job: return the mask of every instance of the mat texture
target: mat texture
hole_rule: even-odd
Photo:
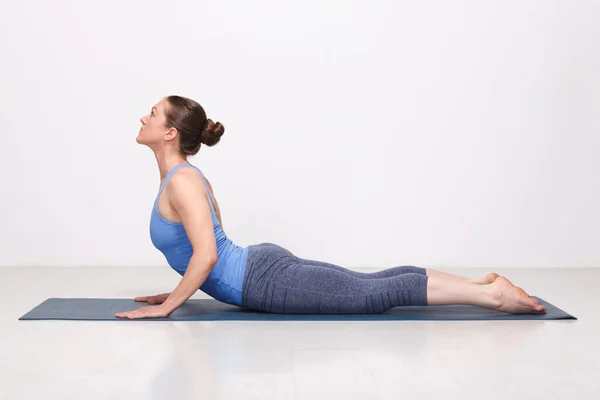
[[[133,310],[148,305],[129,299],[95,298],[49,298],[24,315],[18,320],[98,320],[137,321],[224,321],[228,320],[263,321],[360,321],[417,320],[429,321],[438,320],[544,320],[577,319],[571,315],[538,297],[532,296],[547,308],[547,313],[542,315],[529,314],[513,315],[474,306],[459,305],[447,306],[431,306],[427,307],[417,306],[397,307],[383,314],[281,314],[267,313],[241,308],[223,303],[213,299],[195,299],[189,300],[172,313],[168,318],[154,318],[132,320],[117,318],[113,315],[120,312]]]

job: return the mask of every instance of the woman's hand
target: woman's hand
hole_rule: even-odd
[[[164,294],[160,294],[152,296],[146,296],[136,297],[135,300],[137,302],[146,302],[149,304],[160,304],[164,302],[168,297],[171,293],[162,293]]]
[[[167,308],[162,305],[157,306],[149,306],[138,308],[140,309],[114,314],[118,318],[137,319],[146,318],[157,318],[168,317],[171,313]]]

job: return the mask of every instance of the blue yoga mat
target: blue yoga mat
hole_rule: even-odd
[[[49,298],[24,315],[18,320],[99,320],[138,321],[290,321],[375,321],[420,320],[424,321],[443,320],[544,320],[577,319],[571,315],[538,297],[532,296],[547,308],[547,314],[509,314],[474,306],[461,305],[445,306],[416,306],[396,307],[385,313],[379,314],[282,314],[268,313],[241,308],[223,303],[213,299],[195,299],[189,300],[172,313],[168,318],[153,318],[132,320],[117,318],[113,315],[119,312],[134,310],[148,305],[129,299],[91,298]]]

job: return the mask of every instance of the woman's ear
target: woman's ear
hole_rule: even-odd
[[[173,127],[172,127],[166,132],[165,136],[165,140],[173,140],[177,137],[178,133],[177,129]]]

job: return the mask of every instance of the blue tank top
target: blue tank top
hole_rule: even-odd
[[[183,276],[186,270],[193,252],[192,246],[187,236],[182,222],[171,221],[161,216],[158,210],[158,200],[163,189],[175,171],[182,167],[190,166],[196,169],[200,173],[210,201],[211,214],[217,249],[218,260],[205,281],[200,288],[203,292],[220,301],[230,304],[241,306],[242,300],[242,287],[248,254],[248,248],[234,244],[226,235],[221,226],[215,211],[210,192],[205,182],[204,177],[200,169],[189,163],[184,163],[171,168],[160,187],[153,206],[150,223],[150,234],[153,245],[162,252],[171,268]]]

